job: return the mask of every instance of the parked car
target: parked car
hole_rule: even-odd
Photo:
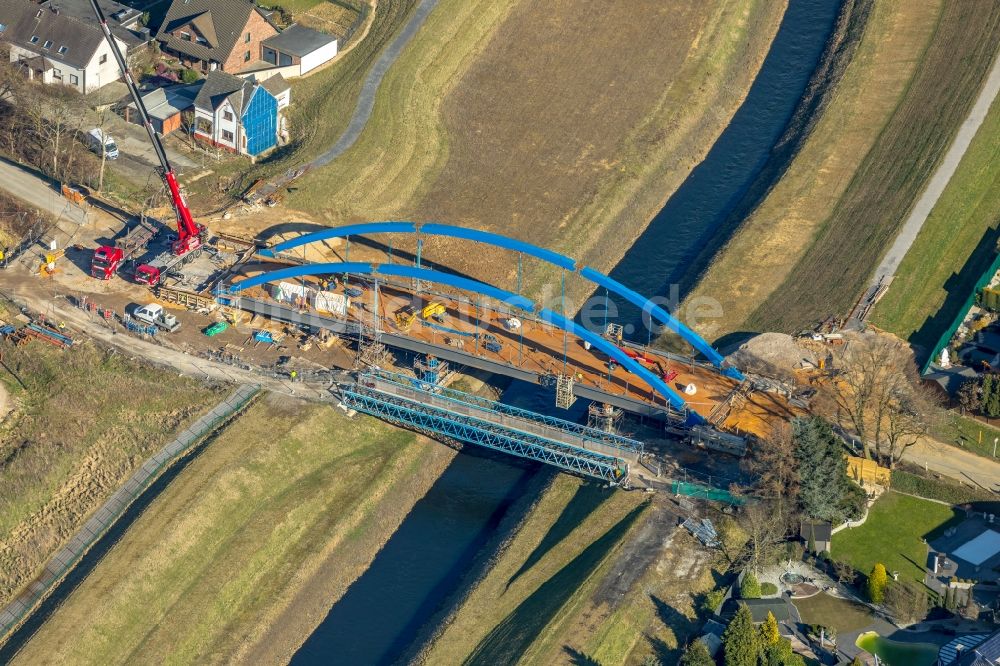
[[[118,148],[112,136],[106,133],[99,128],[93,128],[85,136],[87,144],[91,151],[100,156],[103,148],[105,157],[110,160],[118,159],[119,153]]]
[[[161,305],[157,304],[150,304],[135,309],[133,313],[133,317],[146,323],[152,324],[168,332],[174,332],[180,328],[180,323],[173,314],[167,313]]]

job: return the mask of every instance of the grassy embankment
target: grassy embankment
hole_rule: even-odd
[[[424,493],[454,454],[448,449],[364,416],[349,421],[332,407],[309,404],[273,395],[257,403],[233,423],[172,482],[27,644],[14,663],[115,663],[135,660],[182,663],[235,660],[253,663],[285,662],[349,585],[361,573],[416,500]]]
[[[928,350],[957,315],[971,288],[996,257],[996,244],[1000,234],[1000,101],[995,101],[958,167],[898,269],[893,283],[873,311],[872,323]]]
[[[782,283],[750,318],[751,328],[792,331],[828,315],[845,313],[860,295],[882,257],[971,108],[1000,45],[1000,3],[960,3],[946,2],[932,40],[903,98],[812,243]]]
[[[4,347],[0,378],[10,403],[0,422],[0,577],[0,604],[6,603],[39,570],[49,556],[66,542],[86,519],[149,456],[172,439],[174,433],[222,397],[225,392],[84,344],[65,352],[35,341],[27,348]]]
[[[558,476],[525,518],[486,576],[474,586],[422,657],[427,664],[476,663],[508,663],[520,656],[521,663],[546,664],[589,658],[608,665],[637,661],[653,653],[669,664],[677,657],[675,650],[687,640],[694,626],[693,594],[713,587],[708,555],[697,548],[686,533],[675,532],[665,544],[663,536],[674,518],[645,503],[645,498],[635,493],[612,492],[570,477]]]
[[[229,189],[236,195],[256,179],[280,173],[288,169],[298,168],[333,144],[346,127],[355,107],[365,76],[378,55],[405,22],[417,0],[379,0],[377,8],[372,11],[371,24],[365,36],[334,62],[309,76],[291,81],[290,125],[293,129],[294,139],[291,144],[278,150],[252,166],[242,159],[222,162],[213,166],[213,175],[186,185],[201,204],[214,209],[217,203],[215,194],[220,183],[233,182]],[[302,11],[315,4],[305,1],[290,8]]]
[[[443,0],[383,81],[370,122],[356,145],[333,164],[305,177],[287,204],[335,224],[362,219],[424,218],[496,230],[587,258],[607,269],[624,251],[666,197],[702,157],[744,97],[781,19],[783,3],[743,0],[672,7],[649,1],[626,12],[604,5],[582,14],[574,3],[500,3],[495,0]],[[476,250],[438,240],[428,252],[434,259],[503,283],[513,280],[514,266]]]
[[[364,9],[363,0],[278,0],[277,4],[291,13],[293,22],[318,30],[326,32],[342,37],[347,34],[358,19]],[[343,40],[339,46],[343,48]]]
[[[716,336],[743,330],[795,330],[827,314],[844,312],[856,298],[970,107],[992,62],[1000,13],[993,3],[893,2],[874,2],[860,45],[832,94],[825,111],[785,175],[718,256],[691,296],[711,296],[723,304],[724,316],[706,324],[705,333]]]
[[[919,581],[923,581],[926,556],[926,545],[921,541],[951,519],[954,513],[951,507],[934,502],[888,491],[870,509],[869,516],[865,523],[859,527],[839,532],[833,536],[831,551],[836,559],[848,562],[857,570],[866,574],[879,562],[883,563],[888,571],[899,571],[901,575]]]

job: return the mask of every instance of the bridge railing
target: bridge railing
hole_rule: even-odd
[[[446,387],[429,384],[416,378],[381,370],[374,370],[363,373],[362,378],[376,379],[409,390],[416,388],[424,392],[429,392],[442,399],[458,404],[470,405],[481,411],[496,413],[541,423],[549,427],[573,434],[584,440],[600,442],[629,453],[638,455],[644,451],[643,442],[634,439],[569,421],[523,409]]]

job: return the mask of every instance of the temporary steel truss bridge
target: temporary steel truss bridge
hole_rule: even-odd
[[[636,440],[538,414],[392,373],[374,371],[360,374],[356,382],[340,386],[340,393],[344,406],[427,434],[474,444],[554,466],[567,471],[601,480],[614,485],[627,485],[631,463],[637,462],[643,446]]]

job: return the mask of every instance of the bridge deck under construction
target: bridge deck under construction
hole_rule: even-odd
[[[609,358],[595,349],[587,349],[582,341],[545,322],[505,309],[502,304],[470,301],[465,295],[424,289],[418,292],[409,284],[378,280],[378,290],[371,288],[372,281],[351,279],[350,286],[359,290],[345,316],[319,312],[302,303],[284,303],[273,300],[267,290],[258,286],[243,291],[232,303],[245,311],[297,324],[326,329],[346,337],[371,336],[377,328],[384,345],[420,354],[428,354],[467,366],[538,384],[560,375],[573,377],[572,392],[577,397],[611,404],[636,414],[677,422],[684,418],[644,381],[619,365],[609,364]],[[658,375],[670,377],[670,385],[680,392],[693,383],[696,393],[684,395],[689,408],[721,429],[737,433],[767,434],[774,417],[788,418],[792,411],[780,394],[746,391],[739,381],[726,376],[706,364],[660,350],[621,343]],[[442,322],[419,317],[419,307],[434,300],[446,308]],[[405,329],[397,324],[396,313],[410,306],[418,311],[411,325]],[[500,349],[486,347],[487,335],[500,342]],[[244,267],[244,274],[256,274],[267,266]],[[516,316],[521,325],[513,329],[506,322]]]

